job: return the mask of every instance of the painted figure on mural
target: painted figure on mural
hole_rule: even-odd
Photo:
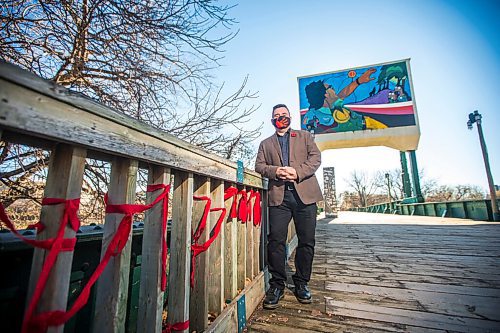
[[[370,117],[362,115],[345,107],[343,101],[357,89],[361,85],[374,80],[371,76],[376,70],[375,68],[370,68],[344,88],[337,94],[333,87],[322,80],[311,82],[305,87],[305,91],[309,104],[309,108],[303,117],[302,121],[303,127],[312,132],[320,124],[324,126],[331,127],[333,132],[339,132],[354,131],[368,129],[377,129],[388,128],[385,124]]]

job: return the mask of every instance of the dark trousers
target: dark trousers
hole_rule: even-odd
[[[285,249],[288,231],[289,222],[293,218],[298,239],[298,245],[296,250],[295,261],[296,272],[292,277],[295,285],[308,283],[310,279],[314,254],[316,218],[317,208],[316,204],[305,205],[301,201],[295,191],[286,190],[282,205],[269,207],[269,226],[270,230],[267,247],[268,255],[269,272],[271,273],[270,286],[282,289],[285,287],[286,275],[285,263],[286,259]]]

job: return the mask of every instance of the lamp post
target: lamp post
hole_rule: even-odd
[[[467,122],[468,129],[472,130],[474,123],[478,124],[477,125],[480,143],[482,151],[488,182],[490,193],[491,202],[493,217],[493,221],[500,221],[500,216],[498,208],[495,189],[490,167],[489,162],[488,154],[486,146],[482,129],[481,121],[482,117],[480,113],[476,110],[468,115],[469,119]]]
[[[389,207],[391,207],[392,206],[392,202],[390,190],[390,175],[389,173],[385,173],[385,178],[387,179],[388,191],[388,197]]]

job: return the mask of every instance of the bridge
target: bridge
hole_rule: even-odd
[[[316,252],[310,285],[314,303],[307,305],[299,304],[291,291],[286,291],[284,299],[276,311],[264,310],[260,307],[250,319],[249,331],[254,332],[432,332],[500,332],[500,225],[496,222],[482,222],[452,218],[388,215],[371,213],[341,212],[338,219],[322,219],[318,221]],[[293,267],[293,259],[288,264]]]
[[[241,332],[246,329],[259,332],[346,331],[374,332],[379,331],[421,332],[448,331],[499,332],[499,224],[451,219],[352,212],[343,214],[337,219],[320,219],[317,231],[317,251],[311,285],[315,300],[311,306],[299,305],[289,292],[275,313],[259,310],[268,278],[264,248],[267,240],[267,181],[254,171],[241,169],[237,164],[206,152],[64,88],[43,80],[12,65],[0,62],[0,134],[3,141],[43,148],[51,152],[39,223],[33,230],[16,235],[14,231],[0,233],[0,256],[9,266],[9,274],[2,274],[0,298],[2,331],[99,332]],[[112,166],[102,226],[81,226],[76,220],[86,158],[106,161]],[[135,203],[138,170],[147,170],[148,187],[145,205]],[[287,251],[292,257],[298,239],[290,226]],[[133,215],[145,211],[144,222],[133,224]],[[4,224],[9,224],[8,214],[0,214]],[[20,246],[19,236],[28,244]],[[167,223],[170,207],[171,222]]]

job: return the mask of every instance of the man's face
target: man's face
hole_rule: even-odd
[[[290,114],[287,108],[285,107],[278,107],[280,108],[276,108],[273,112],[273,116],[272,120],[271,120],[274,126],[281,131],[281,130],[285,130],[289,128],[291,123],[291,119]],[[279,118],[282,117],[286,117],[288,118],[281,119]]]
[[[284,107],[279,107],[273,111],[273,119],[276,119],[280,117],[281,116],[285,116],[290,117],[290,115],[288,109]]]

